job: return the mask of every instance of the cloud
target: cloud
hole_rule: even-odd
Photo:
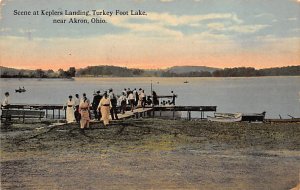
[[[114,16],[107,18],[108,22],[115,26],[125,28],[130,30],[134,32],[154,32],[160,35],[166,35],[178,37],[183,37],[183,31],[181,31],[180,27],[184,27],[186,26],[193,27],[199,27],[204,24],[200,24],[205,21],[222,20],[229,20],[230,23],[239,24],[243,23],[243,20],[239,19],[236,14],[228,13],[221,13],[223,14],[214,13],[202,15],[176,15],[168,13],[149,12],[147,16],[143,17],[139,16],[133,17],[135,16],[126,16],[128,17],[120,16]],[[251,30],[250,26],[249,27],[241,31],[244,32],[247,30]],[[217,27],[210,23],[209,27]],[[224,27],[224,25],[219,24],[219,27]],[[143,21],[138,23],[137,24],[136,20]],[[230,30],[234,30],[238,31],[239,30],[233,28]],[[195,29],[194,33],[197,33],[197,29]],[[179,28],[175,29],[174,27],[179,27]]]
[[[287,20],[291,21],[295,21],[299,20],[295,17],[290,17],[292,18],[288,18]]]
[[[195,24],[203,21],[221,19],[227,20],[231,20],[236,23],[243,23],[243,21],[242,20],[238,18],[236,14],[228,13],[213,13],[202,15],[175,15],[167,13],[162,13],[150,12],[147,17],[146,19],[158,22],[164,25],[174,26]]]
[[[259,31],[265,28],[270,27],[270,25],[229,25],[231,26],[226,25],[223,23],[208,23],[207,26],[210,29],[214,30],[227,32],[227,31],[239,33],[243,33],[245,34],[250,33],[254,33]]]
[[[7,32],[11,31],[11,28],[5,27],[7,28],[0,28],[0,32]]]
[[[253,16],[257,18],[264,17],[274,17],[274,15],[269,13],[264,13],[260,14]]]
[[[226,29],[227,31],[231,31],[239,33],[254,33],[259,31],[265,28],[270,27],[270,25],[239,25],[237,26],[231,26]]]

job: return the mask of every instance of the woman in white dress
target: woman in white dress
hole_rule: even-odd
[[[75,121],[74,111],[75,107],[75,102],[72,98],[72,96],[69,96],[69,98],[67,102],[66,115],[67,124],[68,123],[76,122]]]
[[[100,110],[102,115],[102,119],[105,127],[106,126],[109,124],[109,119],[111,104],[110,98],[108,96],[106,92],[105,92],[102,99],[101,98],[100,102],[98,106],[98,110]]]

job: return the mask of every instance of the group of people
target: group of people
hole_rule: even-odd
[[[92,107],[95,119],[100,121],[102,119],[105,126],[109,125],[109,114],[112,120],[119,120],[117,112],[124,114],[128,104],[132,113],[135,107],[140,107],[144,108],[146,105],[150,106],[154,106],[159,105],[158,97],[155,91],[152,91],[152,100],[151,96],[147,96],[144,90],[140,88],[139,90],[135,89],[125,88],[120,96],[117,96],[113,91],[113,89],[110,89],[102,94],[98,90],[94,95],[92,103],[90,101],[84,92],[81,99],[78,94],[75,94],[75,98],[71,94],[68,98],[66,105],[66,119],[68,123],[76,122],[80,124],[80,129],[88,128],[91,117],[91,112],[90,108]],[[1,109],[8,109],[9,105],[9,92],[5,92],[5,97],[1,105]],[[175,96],[172,90],[173,98],[172,102],[167,103],[175,105]],[[163,106],[166,103],[162,102]],[[119,108],[121,110],[116,110]]]
[[[132,90],[125,88],[120,96],[117,96],[114,92],[112,88],[102,94],[98,90],[94,95],[92,103],[87,97],[85,93],[83,93],[83,97],[80,99],[77,93],[74,98],[70,95],[66,104],[66,119],[68,123],[76,122],[80,124],[80,128],[84,129],[89,127],[89,123],[91,119],[91,112],[90,108],[91,106],[94,115],[94,119],[99,121],[102,119],[105,126],[109,125],[109,114],[112,120],[118,120],[118,114],[119,112],[123,114],[125,113],[127,105],[130,105],[130,109],[132,113],[135,107],[141,107],[143,108],[147,105],[151,106],[159,104],[158,98],[155,91],[152,92],[152,100],[150,95],[147,97],[143,89],[136,90],[136,88]]]

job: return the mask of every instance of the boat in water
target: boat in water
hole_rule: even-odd
[[[15,92],[18,93],[26,92],[26,89],[24,87],[22,88],[19,87],[19,89],[15,89]]]
[[[184,81],[185,84],[190,82],[188,81]]]

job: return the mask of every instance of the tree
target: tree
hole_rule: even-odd
[[[41,78],[45,77],[45,72],[41,69],[37,69],[35,72],[35,76],[39,78]]]
[[[58,76],[61,78],[65,78],[66,77],[66,73],[63,69],[59,69],[58,72]]]
[[[70,77],[75,77],[76,71],[75,67],[70,67],[68,71],[67,72],[67,76]]]

